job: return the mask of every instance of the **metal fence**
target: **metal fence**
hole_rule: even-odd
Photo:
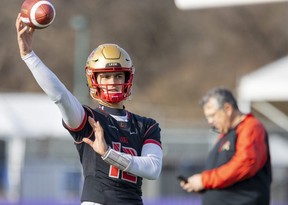
[[[20,201],[16,201],[9,197],[9,183],[5,178],[5,164],[2,157],[2,164],[0,172],[0,205],[17,205],[49,204],[57,205],[64,204],[69,205],[80,204],[79,199],[82,186],[82,173],[78,155],[73,143],[70,138],[64,139],[54,139],[31,140],[27,140],[26,145],[25,161],[22,168],[20,192]],[[163,204],[168,205],[200,205],[200,196],[197,194],[185,193],[180,187],[176,177],[180,173],[188,176],[201,170],[214,138],[209,131],[203,130],[190,129],[188,130],[167,129],[162,131],[162,139],[164,155],[163,168],[159,179],[155,181],[144,180],[143,187],[143,198],[146,205],[159,205]],[[281,205],[288,204],[288,166],[273,166],[272,205]]]

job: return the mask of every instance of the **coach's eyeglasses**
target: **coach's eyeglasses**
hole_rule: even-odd
[[[205,115],[205,116],[208,121],[209,122],[214,119],[216,118],[214,117],[216,117],[218,113],[221,113],[219,112],[224,110],[222,109],[224,108],[221,107],[217,108],[214,112],[207,115]]]

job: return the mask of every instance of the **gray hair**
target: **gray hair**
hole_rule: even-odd
[[[203,96],[199,103],[202,108],[210,99],[211,98],[213,98],[217,100],[220,109],[221,108],[222,108],[226,102],[227,103],[228,103],[232,105],[232,106],[235,110],[239,110],[238,107],[237,102],[231,91],[227,89],[220,87],[216,87],[218,88],[213,88],[212,90],[208,91],[206,95]]]

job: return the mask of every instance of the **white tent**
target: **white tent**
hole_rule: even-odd
[[[11,138],[12,137],[30,137],[28,138],[35,137],[62,137],[67,135],[67,131],[62,127],[61,120],[61,115],[56,105],[53,104],[45,94],[25,93],[0,93],[0,138],[7,137]]]
[[[249,74],[242,77],[239,82],[238,89],[238,100],[240,109],[244,112],[249,112],[252,106],[254,108],[280,127],[287,131],[288,131],[288,116],[276,107],[270,103],[274,101],[283,102],[288,102],[288,57],[284,57],[261,68]]]
[[[249,5],[258,4],[271,3],[284,2],[288,0],[174,0],[176,5],[179,9],[185,10],[192,9],[199,9],[212,8],[230,6],[234,6]]]
[[[265,116],[284,130],[288,131],[288,116],[276,107],[270,103],[274,101],[284,102],[288,102],[288,57],[284,57],[261,68],[247,75],[243,76],[240,80],[238,88],[238,99],[240,110],[246,113],[250,111],[252,107]],[[273,165],[286,166],[288,165],[288,161],[287,156],[288,145],[287,140],[280,136],[274,134],[270,136],[270,144],[271,156]]]
[[[68,131],[64,129],[61,123],[61,115],[56,105],[51,102],[45,94],[25,93],[0,93],[0,139],[6,140],[7,144],[7,154],[8,188],[8,197],[12,200],[18,200],[20,192],[21,172],[25,155],[25,150],[26,138],[45,138],[49,137],[54,138],[65,137],[69,136]]]

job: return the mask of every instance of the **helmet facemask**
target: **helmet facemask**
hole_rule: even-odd
[[[128,98],[131,94],[131,90],[133,78],[133,74],[131,70],[131,69],[122,68],[118,69],[112,68],[114,69],[109,70],[105,69],[105,71],[97,70],[96,72],[95,70],[90,68],[86,68],[86,72],[87,78],[89,78],[91,83],[89,87],[90,87],[90,94],[95,100],[100,99],[103,101],[110,103],[118,103]],[[124,72],[125,76],[125,82],[120,84],[102,84],[97,82],[97,76],[102,73],[106,73],[108,72]],[[111,87],[116,87],[117,85],[117,87],[122,86],[121,91],[122,92],[115,92],[111,91]],[[88,75],[87,72],[91,73],[91,75]],[[122,71],[125,70],[127,71]]]

